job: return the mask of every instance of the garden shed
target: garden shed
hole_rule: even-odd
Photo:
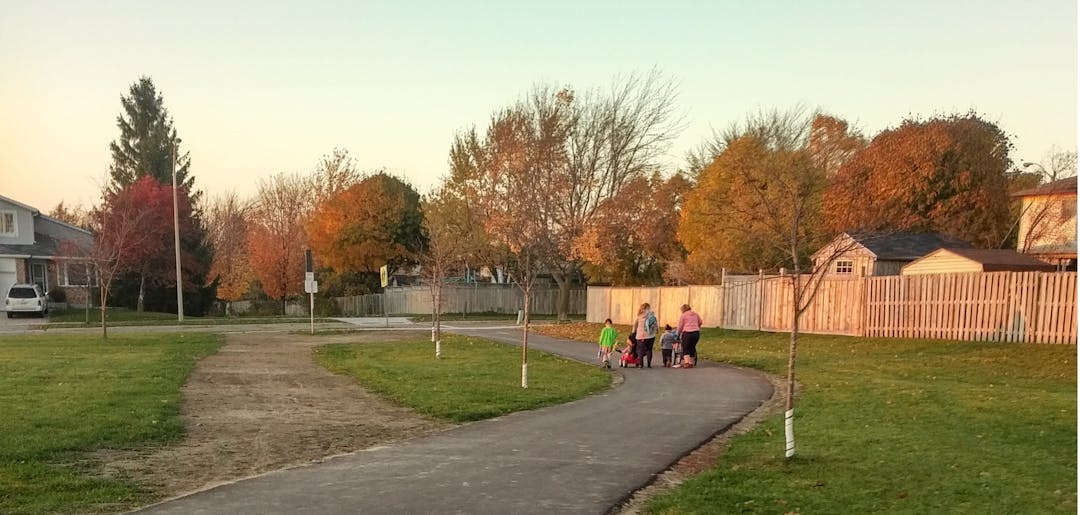
[[[969,243],[937,233],[890,232],[890,233],[856,234],[843,233],[811,256],[816,267],[828,266],[827,275],[836,276],[876,276],[899,275],[903,266],[935,250],[942,248],[970,248]]]
[[[969,273],[1011,271],[1022,272],[1052,272],[1056,270],[1055,266],[1030,256],[1008,249],[943,249],[932,252],[904,266],[901,271],[901,275],[910,275],[956,273]]]

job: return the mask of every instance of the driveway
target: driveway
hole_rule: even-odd
[[[33,314],[16,313],[14,318],[8,318],[7,312],[0,312],[0,332],[11,331],[13,332],[30,330],[34,326],[40,326],[47,320]]]
[[[704,362],[698,369],[615,369],[625,380],[604,393],[563,405],[519,413],[462,426],[443,433],[339,456],[314,465],[277,471],[217,487],[149,507],[143,512],[156,514],[339,513],[606,513],[681,457],[742,418],[773,395],[769,380],[755,372]],[[530,346],[586,362],[596,359],[594,346],[531,334]],[[515,344],[520,338],[520,328],[456,327],[449,330]]]

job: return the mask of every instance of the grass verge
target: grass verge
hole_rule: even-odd
[[[178,322],[176,313],[146,312],[141,313],[123,308],[106,308],[106,320],[110,327],[141,326],[170,326],[235,325],[289,323],[309,323],[311,318],[278,316],[270,317],[201,317],[185,316],[184,322]],[[91,309],[88,324],[84,310],[68,310],[56,310],[51,312],[46,323],[49,328],[80,327],[100,327],[100,310]],[[337,322],[331,319],[316,318],[315,323]]]
[[[214,352],[220,344],[218,336],[203,334],[177,335],[115,335],[106,340],[83,335],[0,337],[0,513],[69,513],[114,512],[144,501],[152,493],[131,482],[103,477],[63,464],[78,461],[77,454],[104,448],[124,448],[175,440],[184,433],[179,414],[180,388],[199,359]]]
[[[736,437],[713,469],[648,502],[647,509],[652,513],[1077,513],[1077,395],[1075,346],[1000,344],[923,340],[877,339],[816,335],[801,335],[797,379],[804,386],[796,405],[795,431],[798,454],[792,461],[783,459],[783,418],[773,417],[748,434]],[[785,374],[788,334],[705,330],[698,350],[701,358]],[[598,323],[536,328],[540,332],[592,342],[599,330]]]
[[[332,371],[354,377],[361,385],[394,401],[428,415],[455,422],[473,421],[575,400],[610,387],[611,378],[608,373],[597,368],[542,352],[530,350],[528,356],[529,389],[520,388],[521,349],[479,338],[449,335],[442,342],[442,359],[435,360],[434,346],[427,338],[376,344],[336,344],[316,348],[316,361]]]

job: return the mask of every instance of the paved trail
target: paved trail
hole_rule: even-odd
[[[626,381],[607,392],[572,403],[465,425],[439,434],[333,458],[318,464],[273,472],[151,506],[143,512],[156,514],[341,513],[575,513],[604,514],[679,458],[747,414],[772,395],[772,384],[760,374],[705,362],[696,369],[619,369]],[[595,361],[594,346],[530,334],[530,346],[587,362]],[[513,343],[520,341],[520,328],[460,327],[452,331]]]

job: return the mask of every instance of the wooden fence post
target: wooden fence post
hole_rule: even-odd
[[[757,330],[762,331],[762,320],[764,313],[764,301],[765,303],[764,294],[765,290],[764,285],[764,280],[763,269],[759,269],[759,294],[758,303]]]
[[[865,268],[864,266],[860,275],[860,286],[861,300],[859,304],[860,310],[858,317],[860,327],[858,332],[860,336],[865,338],[867,333],[869,306],[868,307],[869,297],[867,289],[868,287],[868,279],[865,273]]]
[[[721,275],[719,293],[719,307],[720,305],[719,313],[720,315],[717,324],[719,328],[725,328],[726,324],[727,294],[725,283],[726,283],[726,267],[721,269]],[[689,304],[689,297],[686,303]],[[689,288],[688,290],[688,298],[689,296]]]

